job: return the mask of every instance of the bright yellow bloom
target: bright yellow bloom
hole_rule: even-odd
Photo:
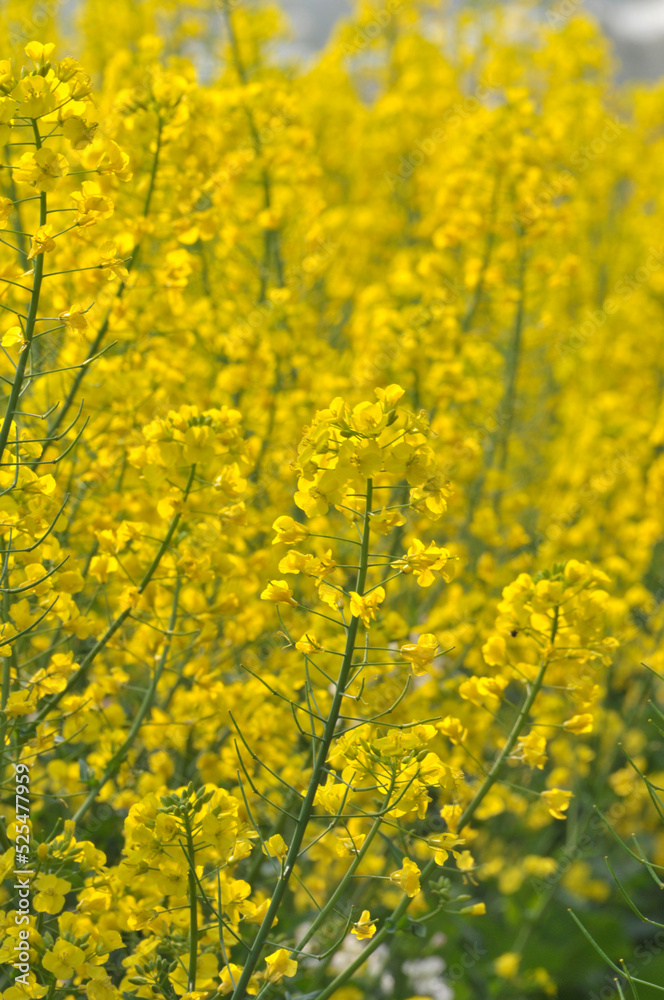
[[[295,648],[304,653],[312,654],[321,651],[323,647],[313,632],[309,631],[309,632],[304,633],[299,641],[295,643]]]
[[[290,954],[287,949],[281,948],[267,956],[265,960],[267,968],[264,977],[267,982],[274,983],[278,982],[285,977],[292,977],[296,974],[298,966],[297,962],[290,958]]]
[[[410,662],[414,674],[419,675],[425,673],[427,668],[433,663],[439,645],[436,636],[430,633],[426,633],[419,636],[417,643],[408,643],[401,646],[400,651],[403,658]]]
[[[274,580],[269,582],[267,586],[260,595],[262,600],[269,600],[278,603],[286,603],[293,606],[297,606],[297,602],[293,598],[293,592],[285,581],[281,580]]]
[[[27,56],[40,66],[47,62],[55,48],[55,43],[51,43],[43,44],[37,41],[30,41],[25,47],[24,51]]]
[[[443,720],[436,724],[436,728],[454,744],[459,744],[464,742],[468,735],[468,730],[462,724],[458,718],[446,716]]]
[[[288,846],[280,834],[275,834],[266,840],[262,847],[263,853],[270,857],[276,858],[279,860],[284,860],[288,851]]]
[[[563,723],[564,728],[568,731],[578,735],[592,732],[594,719],[592,713],[582,713],[584,714],[575,715]]]
[[[11,199],[4,197],[0,197],[0,228],[4,228],[9,220],[10,215],[13,210],[14,204]]]
[[[565,814],[573,793],[569,791],[555,788],[541,793],[541,797],[544,801],[550,813],[554,818],[562,820],[566,819]]]
[[[65,156],[56,152],[48,146],[44,146],[33,153],[28,152],[23,154],[13,172],[16,182],[30,184],[40,191],[53,192],[59,180],[67,175],[69,171],[69,165]],[[38,106],[41,107],[41,99]]]
[[[461,853],[455,849],[457,846],[465,843],[464,839],[458,837],[452,832],[437,834],[429,838],[428,845],[434,852],[434,862],[442,867],[446,862],[451,852],[456,860],[460,859]]]
[[[39,228],[32,240],[30,251],[28,255],[28,259],[34,259],[36,256],[53,251],[56,244],[52,237],[53,227],[50,223]]]
[[[307,528],[289,516],[280,516],[273,522],[272,526],[276,533],[276,535],[271,544],[283,543],[290,546],[295,545],[304,540],[308,537],[309,533]]]
[[[453,576],[453,565],[449,551],[445,548],[437,546],[433,541],[427,546],[417,538],[409,548],[406,556],[392,564],[406,574],[413,573],[420,587],[429,587],[435,580],[434,572],[440,572],[444,580],[451,580]]]
[[[220,986],[219,990],[221,995],[225,996],[233,992],[235,986],[242,971],[242,967],[231,963],[223,968],[220,975]],[[259,990],[258,977],[252,976],[247,986],[247,993],[252,996],[256,995]]]
[[[351,932],[358,940],[369,939],[376,933],[376,924],[372,921],[369,910],[363,910],[359,919],[352,925]]]
[[[485,662],[491,666],[497,666],[504,665],[507,661],[506,644],[505,639],[501,636],[491,636],[482,647],[482,652]]]
[[[356,592],[350,591],[350,606],[351,614],[355,617],[359,617],[365,626],[369,628],[370,622],[376,618],[378,607],[385,599],[385,590],[382,586],[378,586],[368,594],[363,596]]]
[[[392,883],[399,886],[409,897],[413,897],[420,892],[420,871],[419,866],[404,856],[402,868],[392,873],[389,877]]]
[[[52,874],[45,874],[36,877],[33,884],[37,892],[34,901],[34,910],[51,914],[59,913],[64,906],[66,894],[71,890],[71,883],[67,880]]]
[[[113,212],[113,202],[103,194],[100,185],[92,181],[84,181],[80,191],[73,192],[71,197],[77,208],[76,222],[81,227],[88,227],[111,216]]]
[[[61,938],[55,944],[52,949],[46,952],[42,959],[42,963],[47,970],[52,973],[57,979],[66,980],[72,977],[74,973],[83,963],[86,955],[82,949]]]
[[[10,718],[14,718],[26,715],[34,711],[36,706],[37,698],[35,690],[21,689],[10,693],[3,712]]]

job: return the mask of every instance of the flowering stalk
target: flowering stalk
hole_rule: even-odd
[[[497,622],[498,634],[490,638],[482,649],[486,662],[499,669],[509,667],[511,655],[517,658],[524,654],[518,643],[525,643],[533,651],[539,647],[542,651],[539,665],[531,683],[526,680],[526,694],[503,747],[466,806],[451,825],[449,846],[445,843],[442,853],[445,860],[450,846],[459,842],[458,835],[468,824],[487,795],[500,781],[503,768],[508,759],[526,759],[538,766],[542,766],[542,749],[546,741],[535,733],[523,734],[543,687],[547,671],[557,671],[557,681],[565,677],[565,664],[577,656],[581,662],[593,656],[605,661],[616,640],[599,637],[596,610],[608,596],[604,591],[593,591],[596,584],[606,579],[603,574],[572,560],[566,566],[544,574],[536,584],[527,574],[521,574],[515,583],[504,589]],[[316,1000],[325,1000],[346,983],[385,939],[400,928],[411,901],[410,893],[405,895],[359,956],[316,996]],[[552,816],[562,819],[571,797],[571,792],[551,788],[541,794]],[[591,723],[591,716],[575,715],[563,725],[571,731],[583,732]],[[420,876],[423,883],[441,862],[435,849],[434,855],[422,869]],[[565,646],[559,649],[555,640],[564,628]],[[509,651],[508,642],[514,643],[514,654]]]
[[[344,654],[331,705],[306,792],[301,805],[296,825],[283,866],[268,909],[252,945],[232,996],[232,1000],[242,1000],[250,980],[260,959],[262,950],[279,911],[312,815],[315,796],[323,777],[326,762],[341,712],[342,702],[353,665],[358,627],[360,620],[359,615],[352,615],[346,630],[346,640]],[[372,508],[372,480],[367,478],[362,534],[356,585],[357,592],[363,596],[366,581],[370,535],[370,516]]]
[[[505,743],[480,787],[460,816],[456,830],[459,834],[470,821],[483,800],[500,777],[504,764],[514,749],[528,721],[532,707],[541,689],[553,650],[558,627],[559,607],[555,607],[551,629],[549,654],[542,659],[536,678],[528,688],[527,693]],[[357,958],[326,987],[316,995],[316,1000],[326,1000],[351,979],[354,974],[386,939],[397,930],[412,901],[405,893],[401,900],[383,926],[366,946]],[[436,860],[432,857],[421,871],[421,880],[424,884],[436,869]]]

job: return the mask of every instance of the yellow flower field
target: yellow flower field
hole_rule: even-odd
[[[308,66],[284,55],[285,20],[278,8],[234,0],[86,0],[76,5],[5,0],[0,37],[0,348],[0,584],[2,1000],[246,1000],[433,1000],[655,997],[664,991],[664,923],[658,923],[664,870],[664,610],[664,128],[664,84],[619,85],[608,42],[575,5],[544,18],[520,3],[452,9],[442,0],[374,0],[360,4]]]

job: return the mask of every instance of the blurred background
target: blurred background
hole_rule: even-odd
[[[568,14],[586,12],[597,19],[614,42],[616,53],[622,66],[621,75],[622,79],[653,79],[661,76],[664,69],[664,0],[550,0],[533,5],[545,20],[548,12],[563,11]],[[282,0],[282,6],[289,14],[295,35],[290,51],[294,54],[305,56],[316,51],[323,45],[336,21],[351,9],[350,0]],[[476,2],[472,6],[482,6]]]

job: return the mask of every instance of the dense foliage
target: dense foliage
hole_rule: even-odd
[[[606,42],[587,20],[551,9],[543,20],[516,3],[452,15],[443,3],[396,0],[362,6],[307,69],[283,56],[280,12],[246,3],[86,2],[75,8],[6,0],[0,67],[0,333],[4,414],[0,426],[2,899],[3,1000],[292,997],[342,1000],[616,996],[630,978],[663,981],[664,934],[645,932],[638,913],[656,911],[664,849],[659,792],[664,765],[647,720],[662,692],[664,614],[664,414],[662,184],[664,87],[617,88]],[[603,857],[636,832],[632,853]]]

